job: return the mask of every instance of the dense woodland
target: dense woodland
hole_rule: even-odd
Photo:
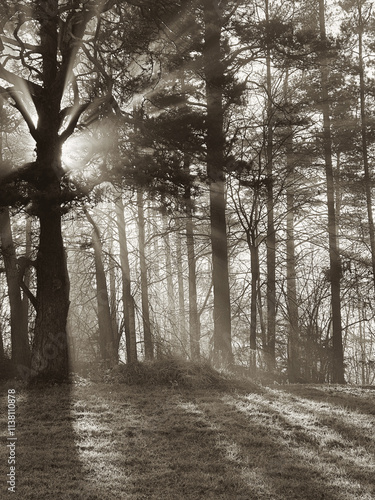
[[[369,0],[247,0],[223,1],[0,0],[0,117],[1,131],[0,206],[1,242],[0,353],[4,366],[10,362],[24,378],[66,380],[71,369],[93,362],[105,367],[174,355],[193,360],[208,360],[218,367],[241,367],[252,376],[284,381],[373,384],[375,377],[375,240],[373,210],[375,16]]]

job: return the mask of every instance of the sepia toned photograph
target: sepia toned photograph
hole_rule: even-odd
[[[0,0],[0,500],[375,500],[375,2],[365,0]]]

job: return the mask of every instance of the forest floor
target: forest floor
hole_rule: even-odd
[[[259,386],[243,383],[237,389],[183,388],[176,384],[168,386],[142,386],[97,382],[78,378],[73,384],[25,389],[14,381],[0,383],[1,403],[0,498],[54,500],[160,499],[164,500],[207,499],[262,500],[298,499],[305,500],[375,500],[375,389],[371,388],[313,385]],[[9,388],[16,388],[16,494],[7,491],[8,460],[10,452],[7,423],[7,394]]]

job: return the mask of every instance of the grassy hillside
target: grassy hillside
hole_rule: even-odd
[[[334,500],[375,499],[375,391],[371,389],[333,386],[249,386],[236,389],[234,384],[223,387],[198,387],[193,383],[189,387],[177,381],[162,385],[126,385],[117,381],[111,383],[95,382],[80,379],[71,385],[26,389],[17,386],[16,494],[6,494],[6,475],[9,470],[6,445],[7,431],[6,413],[8,388],[14,386],[11,381],[1,385],[1,428],[3,437],[0,458],[1,498],[62,500],[143,499],[182,500],[212,499],[259,500],[293,499],[310,500],[330,499]]]

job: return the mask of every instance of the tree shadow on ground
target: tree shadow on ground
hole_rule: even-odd
[[[285,398],[289,399],[289,404],[293,404],[296,410],[299,406],[302,411],[307,411],[318,419],[322,426],[328,426],[336,431],[345,439],[351,440],[357,446],[361,446],[374,452],[375,446],[375,437],[373,433],[373,429],[375,424],[375,392],[356,388],[334,387],[324,387],[320,388],[305,386],[291,386],[288,388],[271,388],[265,389],[264,394],[267,397]]]
[[[250,492],[236,467],[225,461],[216,448],[217,431],[193,415],[188,414],[173,398],[175,393],[169,389],[131,388],[122,385],[120,390],[109,390],[105,387],[98,388],[96,394],[85,401],[88,415],[96,407],[102,409],[100,421],[110,439],[113,450],[110,460],[105,466],[114,473],[118,480],[107,493],[115,498],[134,499],[190,500],[205,499],[251,499]],[[96,470],[97,480],[108,484],[106,471],[97,468],[101,460],[100,455],[93,466]],[[104,450],[106,446],[106,437],[101,435],[97,444]]]
[[[17,439],[16,454],[16,493],[14,498],[21,500],[101,500],[105,497],[101,492],[92,488],[88,481],[77,451],[76,438],[73,427],[73,417],[71,409],[71,386],[67,384],[57,386],[34,387],[17,392],[16,435]]]
[[[38,388],[22,391],[17,397],[17,499],[86,500],[117,499],[136,500],[149,499],[178,500],[218,499],[255,500],[343,500],[375,498],[375,491],[372,481],[375,468],[373,440],[365,441],[365,425],[370,416],[362,415],[362,421],[354,422],[355,434],[342,439],[351,411],[338,413],[329,418],[332,407],[319,393],[313,392],[316,401],[297,394],[267,388],[253,393],[174,389],[158,387],[128,387],[124,385],[84,384]]]
[[[241,469],[241,475],[251,489],[251,494],[248,498],[280,500],[285,499],[297,499],[306,500],[315,499],[340,500],[344,497],[329,484],[329,479],[314,461],[315,455],[311,453],[305,455],[301,454],[301,448],[306,447],[306,440],[294,444],[291,435],[292,424],[286,422],[278,412],[263,406],[258,396],[256,404],[245,409],[238,406],[238,398],[230,398],[220,402],[200,404],[209,420],[217,427],[221,436],[219,440],[219,448],[231,462]],[[283,432],[285,426],[287,432]]]
[[[219,405],[207,406],[206,410],[216,420],[220,414],[220,420],[231,419],[241,425],[233,426],[233,440],[240,443],[246,454],[259,444],[258,453],[255,453],[255,461],[269,479],[276,478],[275,489],[280,496],[285,488],[288,494],[285,498],[365,499],[375,498],[375,487],[373,481],[373,475],[375,471],[374,442],[371,433],[372,424],[366,416],[361,422],[351,418],[351,429],[349,426],[350,412],[346,415],[328,416],[333,411],[331,405],[325,405],[326,414],[320,414],[319,405],[315,411],[313,406],[304,404],[306,400],[294,397],[289,400],[281,400],[265,392],[262,396],[226,398],[227,409]],[[279,471],[275,470],[270,463],[263,463],[270,455],[266,450],[273,446],[280,466]],[[299,477],[303,477],[303,484],[296,481]],[[245,430],[244,434],[238,430],[242,425]]]
[[[313,385],[307,385],[291,384],[293,385],[275,386],[272,389],[295,396],[304,398],[323,403],[328,402],[334,405],[339,406],[363,413],[371,416],[375,416],[375,386],[372,388],[365,388],[349,386],[334,386],[326,385],[318,387]]]
[[[335,465],[326,459],[320,464],[319,447],[307,433],[300,431],[297,442],[293,442],[288,432],[282,432],[292,426],[281,413],[270,411],[260,395],[254,409],[257,417],[242,411],[232,403],[219,393],[210,394],[208,390],[194,393],[188,392],[158,391],[142,388],[143,394],[134,398],[133,392],[124,386],[123,393],[127,401],[128,421],[115,438],[116,450],[121,450],[120,461],[112,464],[127,469],[129,476],[126,485],[127,496],[121,496],[120,491],[118,498],[141,499],[200,499],[273,500],[293,499],[314,500],[320,499],[337,500],[344,498],[361,498],[352,496],[345,497],[341,494],[347,486],[344,476],[337,472],[337,485],[331,480],[336,477]],[[101,399],[114,408],[121,392],[115,391],[111,395],[102,393]],[[131,449],[138,446],[138,459]],[[346,466],[344,460],[339,465]]]

